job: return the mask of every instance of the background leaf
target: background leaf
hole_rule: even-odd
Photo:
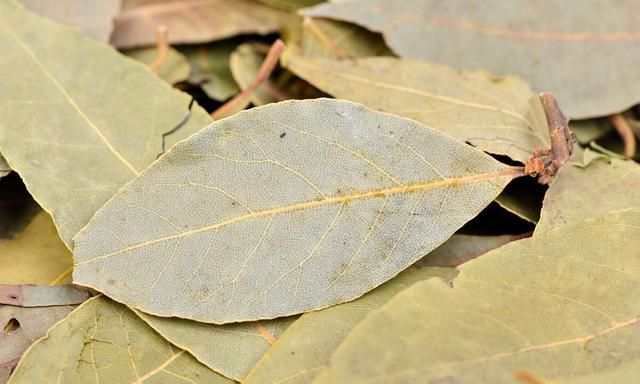
[[[469,0],[440,1],[436,0],[358,0],[323,4],[303,12],[306,16],[327,17],[356,23],[384,35],[388,45],[400,56],[437,62],[468,70],[484,69],[496,74],[516,74],[527,80],[535,90],[554,92],[566,114],[572,118],[583,118],[606,115],[624,110],[640,101],[640,92],[635,85],[639,76],[640,56],[635,53],[638,37],[635,20],[628,16],[634,13],[635,2],[631,0],[612,2],[590,0],[582,1],[578,10],[570,3],[551,0],[537,1],[520,0],[507,2],[498,0],[484,1],[481,6]]]
[[[100,296],[86,302],[64,319],[49,330],[46,337],[40,340],[29,348],[10,379],[11,384],[48,382],[52,377],[63,383],[85,383],[89,378],[98,383],[185,383],[233,383],[201,364],[186,352],[171,345],[150,328],[129,309],[104,297]]]
[[[598,218],[552,229],[531,238],[511,243],[464,264],[451,287],[435,279],[415,284],[398,295],[355,327],[331,358],[331,362],[318,378],[317,383],[404,382],[442,382],[512,383],[516,372],[523,371],[548,380],[585,376],[619,367],[640,357],[640,333],[638,311],[640,304],[640,260],[637,255],[640,238],[640,210],[614,211]]]
[[[316,375],[329,361],[329,357],[342,341],[349,331],[374,310],[389,300],[397,293],[413,284],[436,276],[448,281],[455,276],[455,271],[450,268],[422,268],[412,267],[388,282],[356,300],[319,311],[304,314],[281,336],[243,382],[247,384],[273,383],[290,384],[311,382]]]
[[[363,58],[344,61],[296,56],[292,54],[286,57],[284,61],[287,68],[322,90],[336,97],[363,103],[372,108],[414,119],[466,142],[480,149],[491,153],[507,155],[513,159],[525,163],[535,147],[549,148],[548,132],[545,117],[539,102],[526,83],[515,77],[496,78],[484,72],[460,72],[444,66],[425,62],[386,57]]]
[[[19,173],[36,201],[51,214],[63,240],[71,248],[71,238],[114,193],[119,187],[139,174],[162,150],[162,134],[171,129],[186,116],[189,97],[173,89],[142,65],[125,58],[109,47],[70,29],[36,16],[11,2],[0,2],[0,48],[4,54],[0,64],[0,88],[7,91],[0,93],[0,150],[14,170]],[[196,106],[189,120],[179,131],[167,138],[168,146],[205,126],[211,120],[206,112]]]

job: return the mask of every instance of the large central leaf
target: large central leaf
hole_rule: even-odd
[[[179,144],[116,195],[76,237],[74,282],[91,287],[150,314],[189,318],[205,322],[222,323],[278,317],[321,308],[351,300],[385,282],[439,245],[493,200],[510,180],[522,174],[521,170],[503,164],[456,139],[410,120],[370,110],[352,102],[323,99],[269,104],[217,122]]]

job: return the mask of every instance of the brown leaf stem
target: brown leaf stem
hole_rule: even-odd
[[[543,92],[539,96],[546,118],[550,137],[551,145],[551,149],[535,148],[532,155],[526,162],[524,172],[530,176],[537,177],[540,184],[549,184],[561,166],[568,161],[573,151],[573,146],[575,143],[575,139],[568,125],[569,120],[559,107],[554,94]]]
[[[618,113],[609,117],[609,120],[620,136],[624,144],[624,155],[627,157],[633,157],[635,153],[636,149],[636,141],[633,130],[631,126],[622,114]]]
[[[214,120],[217,120],[230,115],[236,106],[249,98],[262,83],[269,78],[276,66],[280,56],[286,47],[282,40],[278,39],[272,45],[265,59],[260,67],[255,79],[244,89],[230,100],[217,109],[211,114]]]
[[[166,61],[168,54],[169,48],[167,27],[163,25],[157,27],[156,32],[156,47],[158,51],[158,55],[154,61],[149,64],[149,68],[155,73],[159,73],[161,67]]]

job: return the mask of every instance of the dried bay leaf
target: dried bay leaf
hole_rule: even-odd
[[[83,289],[73,285],[59,285],[55,286],[37,285],[12,285],[0,284],[0,304],[12,305],[26,307],[41,307],[80,304],[89,298],[89,292]]]
[[[640,56],[635,54],[639,37],[634,17],[636,3],[632,0],[609,2],[590,0],[582,1],[578,10],[568,2],[519,0],[506,3],[499,0],[486,1],[480,6],[468,0],[441,1],[437,0],[358,0],[322,5],[304,11],[305,16],[324,17],[355,23],[383,34],[388,45],[400,56],[437,62],[468,70],[484,69],[496,74],[516,74],[527,80],[535,90],[552,92],[556,95],[566,114],[572,118],[584,118],[607,115],[624,110],[640,101],[640,90],[635,85],[639,76]]]
[[[71,238],[121,185],[138,175],[162,150],[162,134],[172,129],[187,113],[189,98],[159,79],[144,66],[122,56],[105,45],[29,12],[10,1],[0,2],[0,45],[3,55],[0,65],[0,88],[9,92],[0,92],[0,150],[11,166],[22,178],[37,202],[51,214],[63,240],[71,248]],[[167,139],[167,146],[202,128],[210,121],[209,115],[197,105],[186,124]]]
[[[569,165],[562,168],[547,192],[544,200],[540,220],[535,229],[536,235],[558,226],[573,223],[605,214],[611,211],[638,207],[640,200],[640,165],[632,161],[610,159],[610,163],[603,161],[595,161],[584,168]]]
[[[35,308],[25,308],[5,305],[7,306],[0,306],[0,383],[6,382],[13,368],[17,365],[20,358],[24,351],[34,342],[45,335],[48,329],[54,324],[65,317],[69,313],[73,310],[73,306],[62,306]]]
[[[325,0],[258,0],[258,1],[267,5],[286,10],[297,10],[297,9],[311,6],[316,5],[324,1]]]
[[[54,285],[64,283],[70,283],[73,262],[71,253],[60,238],[50,216],[45,211],[40,211],[27,226],[24,230],[13,239],[0,243],[0,284],[37,284],[41,285],[50,284]]]
[[[187,57],[192,69],[188,82],[200,85],[206,94],[211,98],[222,102],[235,94],[240,90],[231,73],[229,66],[229,59],[231,54],[238,44],[235,40],[229,39],[205,45],[193,45],[176,47]]]
[[[174,84],[186,80],[190,77],[191,68],[189,63],[184,55],[172,47],[169,47],[166,59],[159,68],[158,72],[158,76],[166,81],[170,84]],[[148,65],[154,62],[158,56],[158,52],[157,48],[151,47],[145,48],[131,49],[123,52],[123,54]]]
[[[453,268],[425,268],[411,267],[390,281],[350,303],[346,303],[319,311],[304,314],[281,336],[243,382],[247,384],[274,383],[310,383],[316,375],[328,362],[329,356],[338,347],[350,330],[374,310],[386,302],[399,292],[417,282],[437,276],[449,281],[457,274]]]
[[[548,380],[585,376],[616,368],[640,358],[640,333],[638,311],[640,304],[640,259],[637,254],[640,238],[640,210],[615,211],[594,219],[554,228],[531,238],[513,242],[462,265],[452,287],[434,279],[418,283],[400,293],[357,325],[331,357],[331,362],[314,383],[465,382],[490,383],[513,383],[515,372],[526,371]]]
[[[29,9],[38,14],[52,19],[59,22],[76,27],[86,34],[100,41],[108,42],[113,28],[113,19],[120,10],[120,0],[105,0],[97,1],[75,0],[59,0],[55,1],[45,0],[18,0]]]
[[[384,56],[392,54],[379,34],[373,33],[363,28],[353,24],[326,19],[310,19],[304,22],[303,27],[301,41],[301,55],[307,57],[334,57],[339,59],[372,56]]]
[[[283,102],[255,108],[216,122],[177,145],[109,201],[75,238],[73,282],[99,290],[141,311],[160,316],[173,316],[214,323],[223,323],[279,317],[325,307],[357,298],[396,275],[450,237],[456,230],[486,207],[514,177],[522,176],[522,169],[507,166],[455,139],[413,121],[367,109],[361,105],[332,99]]]
[[[496,78],[484,72],[460,72],[444,66],[425,62],[387,57],[363,58],[342,61],[325,58],[307,58],[292,54],[285,58],[284,63],[287,68],[320,89],[336,97],[359,102],[373,108],[413,119],[467,142],[484,151],[505,155],[524,163],[530,156],[534,147],[550,147],[546,121],[540,102],[525,82],[515,77]]]
[[[455,234],[448,240],[418,261],[415,265],[421,267],[456,267],[461,264],[482,255],[489,251],[516,240],[526,237],[525,235],[505,235],[487,236],[460,234]]]
[[[8,175],[12,170],[11,169],[5,158],[0,154],[0,178],[1,178]]]
[[[221,376],[201,364],[185,351],[171,345],[148,326],[129,309],[100,295],[86,302],[49,330],[46,337],[37,342],[26,352],[9,381],[11,384],[48,382],[54,377],[58,382],[69,383],[103,382],[108,383],[231,383],[234,382]]]
[[[251,369],[270,348],[273,342],[290,326],[295,318],[289,317],[257,322],[250,322],[220,325],[209,324],[183,319],[152,316],[138,311],[134,311],[150,326],[171,343],[189,352],[202,363],[217,372],[225,376],[239,381],[245,378]]]
[[[169,33],[169,40],[170,44],[185,43],[200,43],[218,40],[243,34],[267,34],[276,32],[280,29],[286,14],[273,8],[249,0],[181,0],[148,4],[126,10],[118,15],[115,20],[115,27],[111,40],[112,44],[119,48],[128,48],[147,45],[154,45],[156,28],[162,25],[166,26]]]

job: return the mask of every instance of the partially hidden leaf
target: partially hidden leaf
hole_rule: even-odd
[[[174,147],[109,201],[76,237],[74,282],[100,291],[138,310],[160,316],[173,316],[214,323],[224,323],[273,318],[318,309],[354,299],[385,282],[438,246],[491,202],[511,179],[522,175],[522,168],[506,166],[472,147],[417,122],[374,111],[354,103],[330,99],[279,102],[249,110],[215,123]]]
[[[0,284],[25,284],[54,285],[71,282],[71,275],[73,262],[71,253],[60,238],[50,216],[45,211],[40,211],[16,238],[0,243]]]
[[[7,175],[12,171],[10,167],[5,158],[1,155],[0,156],[0,178],[1,178]]]
[[[234,39],[229,39],[205,45],[196,45],[182,46],[178,47],[179,51],[185,55],[191,66],[191,74],[189,78],[189,82],[201,86],[205,93],[211,98],[219,101],[223,101],[229,98],[239,91],[239,87],[233,78],[229,66],[230,55],[238,44]]]
[[[300,8],[312,6],[320,3],[325,0],[258,0],[258,1],[267,5],[279,8],[286,10],[295,10]]]
[[[636,30],[636,21],[628,16],[635,12],[635,0],[616,1],[612,3],[595,0],[584,0],[577,11],[569,2],[516,0],[506,3],[500,0],[484,1],[481,7],[469,0],[456,0],[443,2],[439,0],[358,0],[323,4],[305,11],[305,16],[326,17],[355,23],[383,34],[388,45],[400,56],[437,62],[468,70],[484,69],[496,74],[516,74],[527,80],[535,90],[553,92],[570,118],[583,118],[607,115],[624,110],[640,101],[640,90],[636,85],[639,74],[640,56],[634,53],[640,36]]]
[[[533,149],[537,147],[546,148],[550,146],[546,120],[538,98],[531,91],[526,83],[518,78],[510,76],[497,78],[485,72],[460,72],[442,65],[418,61],[388,57],[362,58],[342,61],[328,58],[307,58],[290,53],[284,60],[285,66],[296,74],[332,96],[362,103],[372,108],[414,119],[466,142],[484,151],[508,156],[513,159],[524,163],[530,156]]]
[[[100,295],[86,302],[49,330],[46,337],[33,344],[23,357],[9,381],[12,384],[49,382],[53,379],[63,383],[85,383],[89,380],[96,383],[230,383],[234,382],[217,374],[200,363],[188,353],[170,344],[149,327],[129,309]]]
[[[612,125],[605,119],[587,119],[589,120],[570,121],[570,127],[576,138],[579,143],[585,145],[606,135],[613,129]]]
[[[62,306],[35,308],[26,308],[6,305],[0,307],[0,382],[5,384],[12,370],[17,364],[24,351],[34,342],[38,339],[44,336],[49,328],[64,317],[73,310],[73,306]]]
[[[183,319],[158,317],[135,311],[145,322],[171,343],[189,352],[206,366],[223,375],[238,381],[243,380],[248,373],[294,320],[292,317],[261,321],[221,325],[209,324]]]
[[[248,0],[182,0],[147,4],[125,10],[115,18],[115,27],[111,39],[112,44],[119,48],[128,48],[140,46],[151,45],[155,43],[155,32],[158,26],[165,26],[168,31],[169,42],[173,44],[180,43],[200,43],[218,40],[243,34],[266,34],[276,32],[280,29],[286,14],[273,8]]]
[[[418,283],[400,293],[357,325],[332,356],[330,362],[314,383],[466,382],[483,383],[513,383],[515,377],[529,374],[542,380],[528,382],[549,382],[598,374],[640,359],[640,278],[640,259],[636,256],[640,241],[640,210],[615,211],[594,219],[554,228],[535,236],[508,244],[462,265],[452,287],[434,279]]]
[[[185,56],[175,49],[171,47],[169,47],[166,58],[159,68],[157,73],[159,77],[171,84],[173,84],[187,80],[190,76],[191,68],[189,63]],[[158,57],[158,49],[154,47],[147,47],[127,50],[123,52],[126,55],[147,65],[153,63]]]
[[[526,237],[526,235],[478,235],[456,234],[418,261],[415,265],[421,267],[456,267],[489,251],[516,240]]]
[[[368,314],[386,302],[397,293],[417,282],[436,277],[450,280],[457,274],[453,268],[425,268],[411,267],[390,281],[350,303],[346,303],[319,311],[307,313],[291,325],[250,373],[243,383],[247,384],[276,383],[289,384],[310,382],[328,362],[328,358],[339,345],[352,328],[365,318]]]
[[[308,18],[303,23],[301,42],[301,50],[300,54],[306,57],[332,57],[342,59],[360,57],[391,55],[391,52],[385,44],[381,36],[356,25],[327,19],[316,19]]]
[[[144,66],[122,56],[113,49],[78,32],[37,16],[10,1],[2,1],[0,5],[0,49],[3,55],[0,65],[0,140],[0,150],[14,171],[19,174],[36,201],[51,214],[61,236],[68,247],[72,248],[71,238],[114,193],[122,185],[135,177],[162,152],[162,135],[183,120],[188,111],[189,98],[158,78]],[[210,122],[210,116],[197,105],[185,125],[167,139],[166,147],[200,129]]]
[[[584,168],[568,165],[563,167],[545,195],[540,220],[535,230],[537,234],[567,223],[573,223],[605,214],[610,211],[638,207],[640,200],[640,165],[634,162],[610,158],[610,162],[604,161],[595,161]]]
[[[113,29],[113,19],[120,10],[120,0],[103,0],[97,1],[75,0],[60,0],[56,1],[44,0],[18,0],[29,9],[38,14],[62,23],[76,27],[86,34],[100,41],[107,42]]]
[[[89,298],[89,292],[76,286],[70,285],[45,286],[31,285],[14,285],[0,284],[0,304],[28,307],[38,307],[68,305],[79,304],[85,301]]]

